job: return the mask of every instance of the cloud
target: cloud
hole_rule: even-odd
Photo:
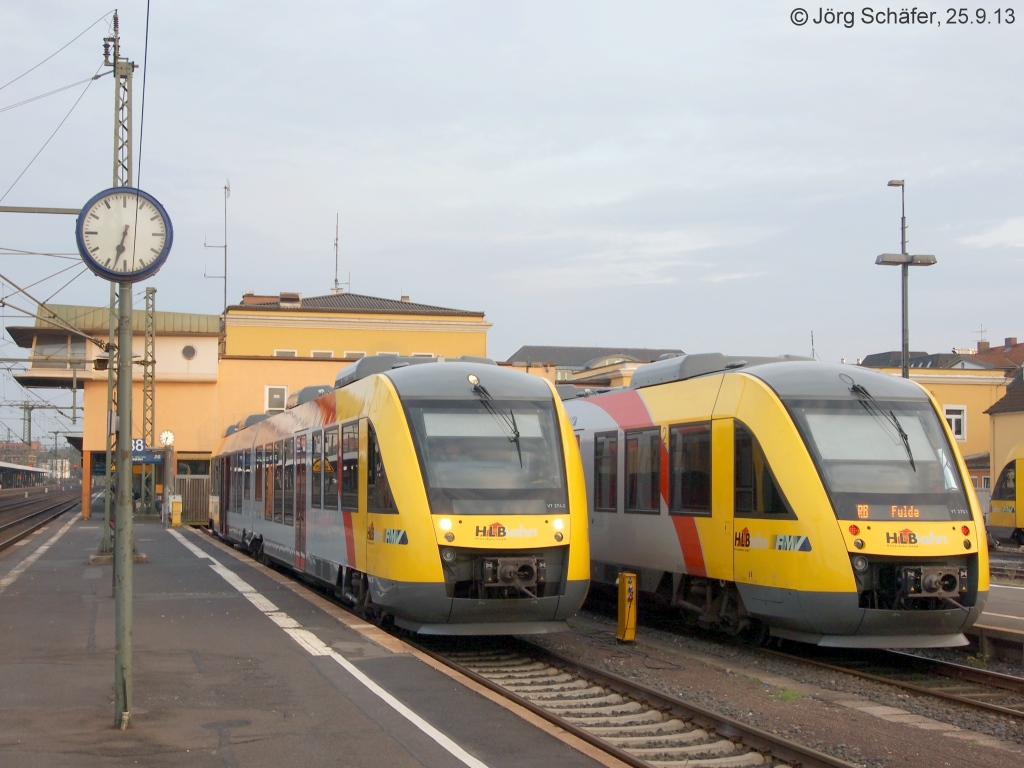
[[[1017,248],[1024,248],[1024,217],[1013,217],[987,232],[962,238],[958,242],[962,245],[973,248],[1010,247]]]
[[[749,271],[745,272],[722,273],[707,276],[701,279],[707,282],[715,283],[748,279],[762,276],[767,273],[763,271]]]

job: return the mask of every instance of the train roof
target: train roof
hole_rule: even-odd
[[[731,356],[720,353],[696,353],[657,361],[638,367],[631,378],[630,387],[635,389],[675,381],[680,381],[705,375],[747,368],[770,363],[803,361],[814,362],[809,358],[788,355],[772,357]]]
[[[655,362],[639,367],[633,375],[630,387],[635,389],[712,374],[743,371],[764,381],[781,397],[848,397],[854,384],[863,387],[875,398],[922,398],[921,386],[906,379],[864,367],[816,361],[810,358],[788,355],[775,357],[731,356],[718,353],[699,353]]]
[[[411,366],[429,363],[445,362],[445,358],[437,358],[420,356],[377,355],[362,358],[340,370],[335,381],[335,389],[341,388],[369,376]],[[448,362],[473,362],[485,365],[495,365],[494,361],[484,357],[463,356],[449,359]]]

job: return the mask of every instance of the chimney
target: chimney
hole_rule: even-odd
[[[977,347],[978,354],[982,354],[986,353],[990,351],[990,345],[988,341],[983,341],[979,340]]]
[[[1005,346],[1009,348],[1010,347],[1016,346],[1017,342],[1017,337],[1005,337]]]
[[[409,303],[411,298],[407,295],[402,295],[400,299],[402,303]]]

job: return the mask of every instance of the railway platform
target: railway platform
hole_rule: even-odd
[[[158,521],[135,521],[136,548],[148,561],[134,566],[131,720],[127,730],[116,729],[113,692],[115,652],[111,565],[89,564],[102,532],[102,514],[86,522],[74,511],[0,555],[0,624],[4,643],[0,655],[0,763],[6,768],[46,766],[166,766],[278,768],[299,765],[448,768],[557,765],[569,768],[619,765],[572,737],[503,704],[482,689],[468,688],[402,643],[280,575],[218,545],[200,531],[163,527]]]

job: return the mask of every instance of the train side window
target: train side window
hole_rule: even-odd
[[[312,445],[311,458],[312,462],[311,485],[311,504],[313,508],[323,509],[323,496],[322,492],[325,469],[323,451],[323,431],[317,430],[312,433]]]
[[[338,427],[334,426],[324,431],[324,446],[325,464],[324,487],[324,509],[338,510],[338,473],[339,469],[338,458]]]
[[[796,518],[778,486],[764,453],[755,437],[746,426],[737,421],[735,425],[734,450],[735,455],[734,496],[735,515],[741,517],[764,516]]]
[[[368,488],[367,509],[374,512],[397,512],[397,510],[385,469],[374,427],[370,423],[368,435],[368,453],[367,484]]]
[[[656,514],[660,513],[660,450],[661,444],[660,429],[655,428],[628,432],[625,436],[626,493],[625,512]]]
[[[1011,461],[1001,472],[991,496],[991,500],[1008,501],[1015,501],[1016,497],[1015,480],[1015,461]]]
[[[232,511],[236,513],[241,513],[241,495],[242,475],[243,465],[242,467],[243,456],[243,452],[236,452],[234,459],[234,470],[232,476],[232,481],[234,485],[232,497],[233,501],[232,506]]]
[[[243,498],[248,501],[251,497],[250,484],[252,476],[252,453],[249,449],[244,452],[243,463]]]
[[[342,509],[358,511],[358,469],[359,443],[358,422],[352,422],[341,427],[341,459],[339,465]]]
[[[272,501],[273,521],[279,523],[283,521],[282,511],[283,509],[283,489],[284,467],[284,451],[282,441],[275,442],[274,469],[273,476],[274,486],[273,498]]]
[[[594,510],[615,512],[617,508],[618,490],[618,432],[600,433],[595,435],[594,474]]]
[[[283,490],[283,521],[285,525],[294,525],[295,484],[295,438],[288,438],[284,444],[284,473],[282,486]]]
[[[669,461],[669,481],[670,485],[669,504],[670,514],[711,515],[711,423],[696,424],[677,425],[670,428]]]
[[[254,456],[254,470],[255,474],[254,493],[254,501],[263,501],[264,475],[264,449],[262,446],[255,449]]]

